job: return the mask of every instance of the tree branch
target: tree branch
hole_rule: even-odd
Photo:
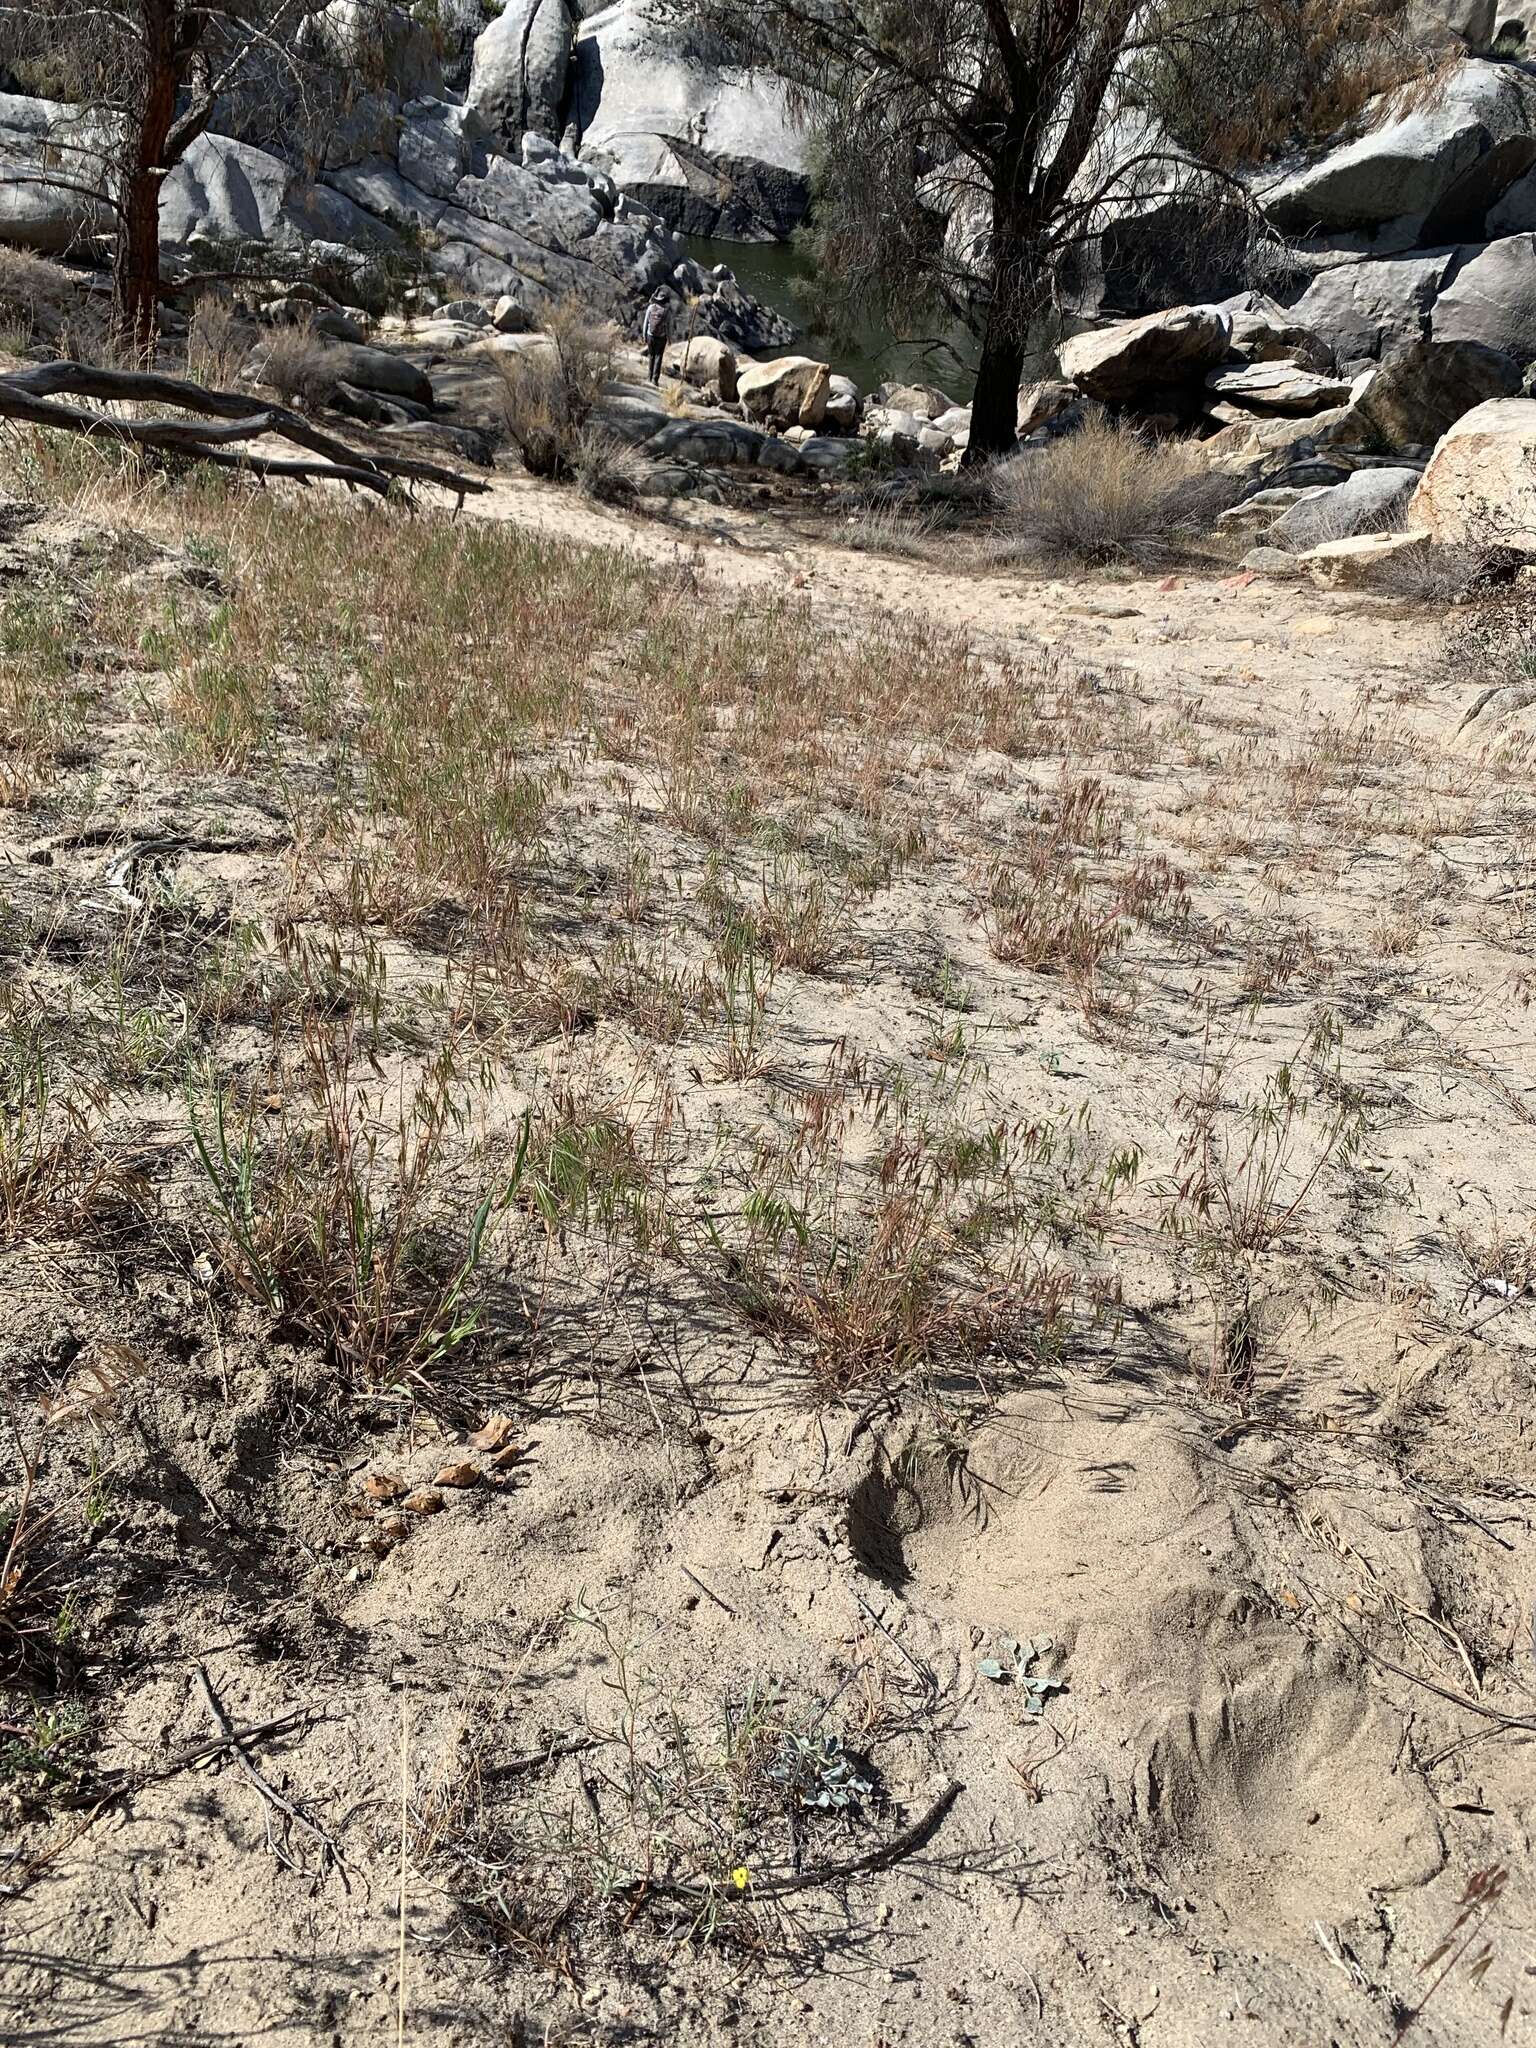
[[[147,372],[124,371],[59,361],[0,378],[0,418],[96,436],[134,447],[180,453],[264,475],[340,481],[388,495],[395,482],[431,484],[463,497],[488,491],[487,482],[421,459],[361,451],[277,403],[259,404],[246,395],[211,390],[188,381]],[[164,419],[132,420],[54,403],[58,394],[109,401],[161,403],[232,423],[226,428],[200,427],[191,422]],[[230,452],[228,445],[265,435],[274,434],[322,458],[321,464],[298,465]]]

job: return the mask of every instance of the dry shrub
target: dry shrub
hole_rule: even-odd
[[[501,380],[508,431],[530,475],[565,481],[578,473],[592,416],[613,371],[614,345],[611,331],[596,324],[578,299],[569,296],[557,302],[547,315],[542,333],[544,345],[495,359]]]
[[[583,494],[599,502],[622,503],[634,499],[649,466],[637,450],[619,436],[601,429],[588,426],[579,433],[572,465],[578,485]]]
[[[337,352],[315,333],[309,321],[276,330],[260,355],[260,379],[278,394],[285,402],[300,409],[313,410],[327,405],[334,398],[338,381],[336,362]]]
[[[1328,139],[1361,116],[1378,96],[1396,91],[1428,72],[1433,60],[1410,29],[1405,0],[1258,0],[1240,9],[1211,8],[1208,0],[1180,0],[1178,21],[1140,68],[1139,82],[1144,99],[1175,140],[1207,160],[1229,168],[1258,161]]]
[[[67,322],[75,297],[75,288],[70,274],[59,266],[23,250],[0,246],[0,331],[7,342],[24,349],[40,338],[54,338]]]
[[[234,387],[250,353],[250,334],[229,300],[207,290],[198,296],[189,320],[186,348],[186,367],[189,377],[206,387],[220,391]]]
[[[1025,450],[995,467],[991,479],[1004,533],[1001,554],[1066,559],[1101,565],[1173,552],[1206,530],[1233,494],[1230,480],[1212,476],[1186,447],[1151,442],[1100,414],[1092,414],[1079,431],[1036,450]]]
[[[1506,580],[1526,559],[1519,551],[1495,545],[1432,543],[1384,558],[1373,570],[1373,588],[1427,609],[1455,605],[1465,598],[1489,594],[1501,580]]]
[[[1457,615],[1442,650],[1441,667],[1446,681],[1456,687],[1477,686],[1463,722],[1470,722],[1498,692],[1510,692],[1510,697],[1501,699],[1499,709],[1511,710],[1536,701],[1536,602],[1529,587],[1514,584],[1473,592]]]

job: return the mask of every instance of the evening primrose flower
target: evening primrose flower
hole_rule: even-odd
[[[745,1893],[751,1881],[751,1873],[746,1866],[739,1865],[733,1868],[730,1874],[730,1881],[735,1890],[740,1893]]]

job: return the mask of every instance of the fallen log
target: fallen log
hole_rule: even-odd
[[[431,485],[454,493],[459,501],[490,489],[485,481],[419,458],[358,449],[281,404],[164,375],[59,361],[0,377],[0,419],[103,438],[132,448],[180,455],[239,470],[260,480],[331,481],[388,495],[398,483]],[[201,416],[197,420],[121,417],[59,402],[60,397],[118,403],[159,404]],[[321,459],[312,463],[256,455],[238,445],[273,434]]]

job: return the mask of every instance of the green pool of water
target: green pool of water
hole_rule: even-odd
[[[858,327],[851,341],[835,339],[815,327],[807,302],[813,274],[806,255],[792,243],[743,244],[698,237],[689,240],[689,253],[705,270],[723,263],[730,268],[745,291],[789,317],[803,333],[799,348],[831,363],[834,370],[852,378],[865,393],[888,381],[931,383],[961,403],[969,403],[974,384],[974,342],[961,330],[915,340],[897,339],[873,326]]]

